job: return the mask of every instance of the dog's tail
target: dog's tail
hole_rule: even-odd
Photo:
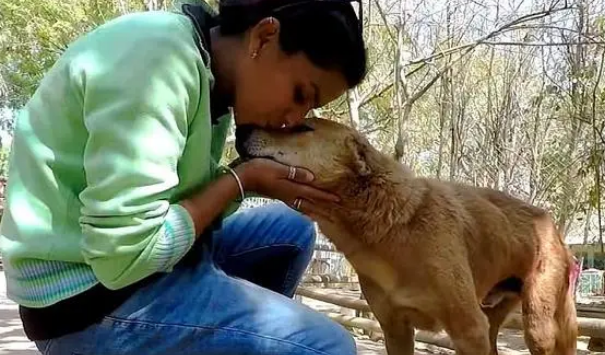
[[[555,318],[559,328],[557,333],[556,342],[557,354],[564,355],[575,355],[576,353],[578,330],[576,308],[574,295],[575,295],[576,282],[579,274],[579,268],[573,255],[568,251],[567,281],[567,286],[560,290],[560,295],[558,302],[557,309],[555,313]]]

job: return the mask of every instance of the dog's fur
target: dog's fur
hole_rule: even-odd
[[[358,273],[363,293],[384,332],[389,355],[410,355],[414,353],[414,328],[435,331],[443,329],[447,332],[458,354],[469,355],[497,354],[496,340],[499,328],[511,311],[522,305],[526,344],[533,355],[545,354],[571,355],[576,353],[577,327],[575,305],[568,277],[571,269],[572,258],[548,212],[498,191],[414,176],[410,170],[381,153],[353,129],[329,120],[311,118],[304,128],[294,132],[272,131],[243,127],[237,130],[237,150],[242,158],[265,157],[286,164],[306,168],[315,173],[314,186],[339,194],[343,201],[331,210],[331,218],[318,217],[319,227],[351,263]]]

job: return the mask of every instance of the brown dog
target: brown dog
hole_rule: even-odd
[[[315,186],[340,195],[343,201],[332,209],[330,218],[318,217],[319,228],[344,254],[358,272],[362,290],[385,335],[387,351],[391,355],[410,355],[414,353],[414,328],[435,331],[443,329],[447,332],[458,354],[469,355],[497,354],[497,337],[499,328],[508,314],[521,303],[522,307],[526,342],[532,355],[546,354],[575,355],[577,332],[575,305],[569,283],[571,256],[553,222],[545,211],[498,191],[414,176],[408,169],[376,150],[355,130],[335,122],[321,119],[310,119],[306,126],[293,132],[267,131],[242,126],[237,132],[237,150],[242,158],[267,157],[282,163],[306,168],[315,173]]]

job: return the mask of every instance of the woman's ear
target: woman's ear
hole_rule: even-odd
[[[279,20],[273,17],[265,17],[249,30],[250,32],[248,53],[251,58],[255,59],[260,56],[262,51],[269,45],[278,43],[279,37],[280,25]]]

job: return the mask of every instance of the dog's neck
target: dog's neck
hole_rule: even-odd
[[[335,188],[342,198],[341,208],[335,212],[339,221],[368,244],[378,243],[389,235],[393,235],[390,231],[396,228],[400,228],[409,222],[413,217],[425,191],[424,187],[408,168],[376,150],[372,149],[366,158],[366,162],[369,166],[371,172],[364,176],[352,175]]]

